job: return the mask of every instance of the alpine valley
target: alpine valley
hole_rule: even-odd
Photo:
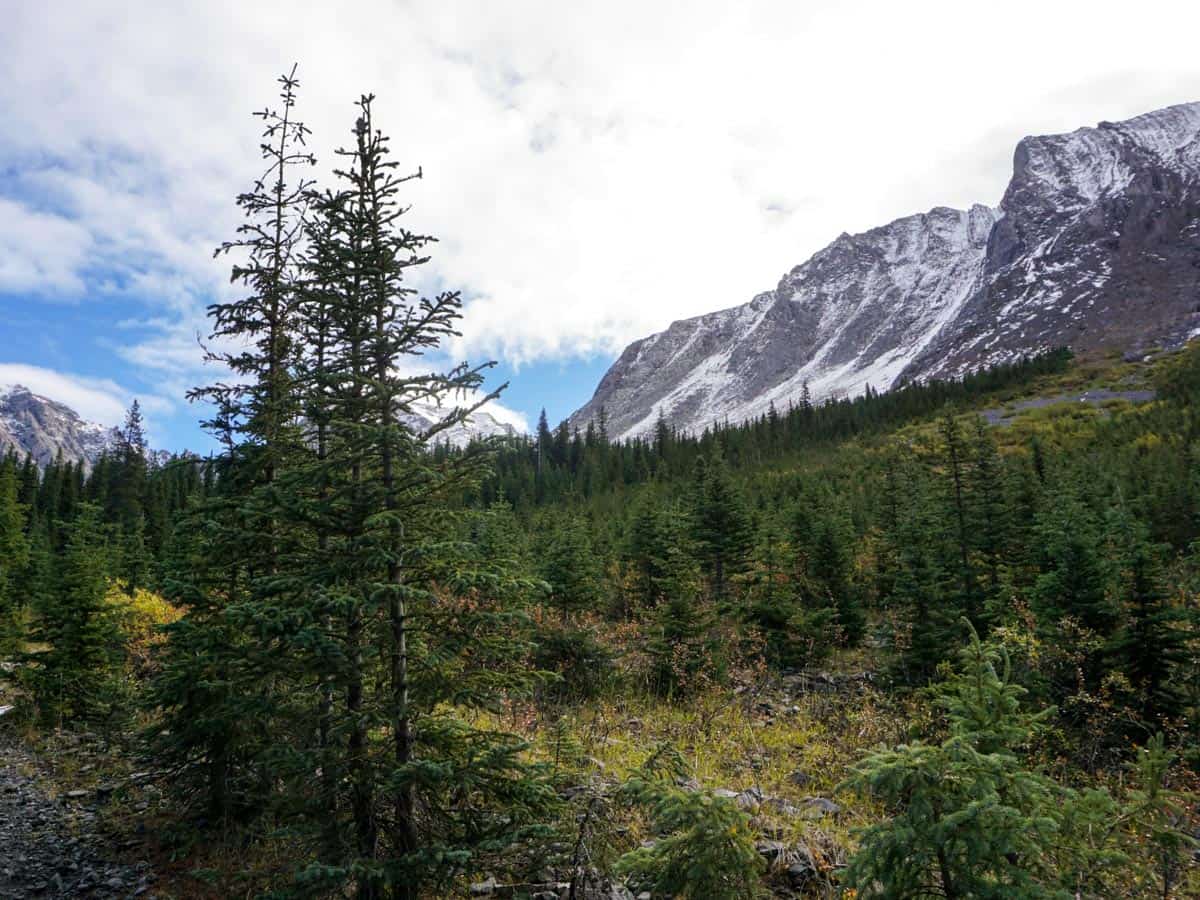
[[[582,429],[605,409],[608,434],[624,439],[649,433],[660,417],[678,430],[696,434],[715,423],[738,423],[800,401],[806,386],[814,400],[888,389],[905,381],[952,377],[1063,345],[1077,352],[1116,348],[1131,354],[1152,346],[1178,346],[1200,327],[1200,103],[1188,103],[1066,134],[1024,138],[1016,147],[1012,178],[998,207],[937,208],[855,235],[844,234],[744,305],[673,323],[664,331],[631,343],[603,378],[591,400],[569,419]]]
[[[1017,145],[1013,177],[997,208],[936,209],[836,241],[743,306],[678,323],[629,347],[575,417],[517,435],[490,398],[481,361],[453,363],[480,276],[435,273],[425,225],[453,193],[503,199],[508,173],[480,158],[471,131],[455,131],[474,177],[459,181],[430,148],[431,197],[409,183],[409,139],[438,125],[420,110],[471,114],[443,101],[434,69],[396,83],[388,101],[363,92],[328,138],[351,146],[314,165],[304,116],[315,110],[294,66],[279,77],[251,122],[259,147],[209,126],[224,120],[179,99],[158,65],[128,80],[166,112],[129,126],[131,143],[181,122],[204,141],[243,147],[251,176],[225,244],[233,287],[207,307],[214,381],[191,392],[208,452],[165,454],[135,400],[118,429],[96,400],[26,363],[0,363],[0,401],[0,900],[267,897],[297,900],[1111,900],[1200,899],[1200,102]],[[120,366],[91,324],[123,307],[54,303],[45,323],[97,342],[75,358]],[[147,232],[176,208],[166,185],[102,220]],[[258,26],[246,32],[263,50],[219,75],[232,86],[276,50]],[[72,252],[54,228],[33,237],[45,259]],[[572,95],[531,75],[512,97]],[[200,363],[180,360],[151,411],[184,402],[162,394]],[[667,58],[699,105],[709,99],[695,73]],[[81,286],[108,303],[109,273],[87,271]],[[505,209],[503,240],[522,240],[522,208]],[[55,346],[23,341],[24,325],[0,333],[21,354]],[[183,41],[138,28],[137,36],[174,56]],[[178,258],[207,258],[212,243],[180,239]],[[29,159],[35,166],[63,151],[54,131]],[[88,70],[85,98],[101,97],[113,77]],[[81,45],[46,43],[50,63],[73,59]],[[89,372],[111,395],[126,369]],[[515,28],[533,34],[547,17],[516,14]],[[0,215],[0,282],[11,227]],[[95,163],[93,151],[67,144],[70,158]],[[354,74],[340,59],[333,91]],[[624,57],[604,53],[605,80]],[[587,237],[550,219],[567,241]],[[527,236],[545,258],[558,248]]]

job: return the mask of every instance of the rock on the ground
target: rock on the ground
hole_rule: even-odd
[[[80,801],[89,795],[87,791],[68,791],[69,805],[54,802],[32,776],[24,773],[38,770],[36,758],[6,737],[0,737],[0,896],[6,900],[26,900],[30,898],[87,898],[97,900],[149,896],[153,876],[147,863],[128,864],[114,861],[101,840],[92,833],[96,814]]]

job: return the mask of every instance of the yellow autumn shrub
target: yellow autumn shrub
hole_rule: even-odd
[[[136,673],[144,673],[151,665],[154,648],[166,639],[159,627],[177,621],[182,615],[184,610],[171,604],[160,595],[146,589],[136,589],[132,597],[117,584],[110,586],[105,602],[115,609],[120,619],[122,632],[125,638],[130,668]]]

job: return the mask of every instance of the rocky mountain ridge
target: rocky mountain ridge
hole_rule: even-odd
[[[628,347],[602,380],[591,400],[570,418],[581,429],[604,407],[610,434],[623,439],[648,433],[660,415],[675,427],[695,433],[716,422],[745,420],[799,399],[806,384],[814,399],[887,389],[905,380],[958,376],[968,371],[1063,345],[1082,351],[1108,346],[1128,350],[1181,343],[1200,329],[1200,103],[1190,103],[1066,134],[1024,138],[1016,147],[1012,179],[998,207],[936,208],[857,235],[844,234],[745,305],[681,321]]]
[[[116,446],[119,437],[117,429],[86,421],[65,404],[35,393],[22,385],[0,385],[0,453],[14,451],[22,458],[29,453],[38,466],[44,466],[53,461],[60,452],[64,460],[74,463],[83,462],[89,467],[107,450]]]
[[[106,451],[116,447],[119,440],[119,430],[85,420],[65,404],[33,392],[19,385],[0,385],[0,455],[13,449],[20,458],[29,453],[40,468],[53,461],[60,452],[64,460],[74,463],[83,462],[88,469]],[[438,441],[463,447],[473,439],[514,435],[518,432],[513,426],[502,422],[485,410],[478,410],[465,422],[454,425],[438,435]],[[414,429],[426,429],[443,419],[450,408],[424,404],[414,409],[407,424]],[[164,451],[151,451],[155,460],[163,462],[170,456]]]

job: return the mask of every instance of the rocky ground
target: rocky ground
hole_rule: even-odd
[[[98,900],[154,896],[152,874],[148,862],[124,863],[114,861],[112,850],[94,835],[98,804],[104,802],[104,791],[68,791],[53,797],[44,785],[42,768],[37,759],[17,743],[13,736],[0,730],[0,896],[6,900],[24,900],[28,898],[94,898]]]
[[[1017,402],[1001,408],[985,409],[979,413],[991,426],[1005,426],[1013,424],[1014,417],[1021,412],[1066,403],[1078,403],[1096,406],[1112,400],[1124,400],[1136,404],[1150,402],[1156,398],[1156,392],[1152,390],[1134,390],[1116,391],[1104,389],[1094,389],[1079,393],[1037,398]]]

